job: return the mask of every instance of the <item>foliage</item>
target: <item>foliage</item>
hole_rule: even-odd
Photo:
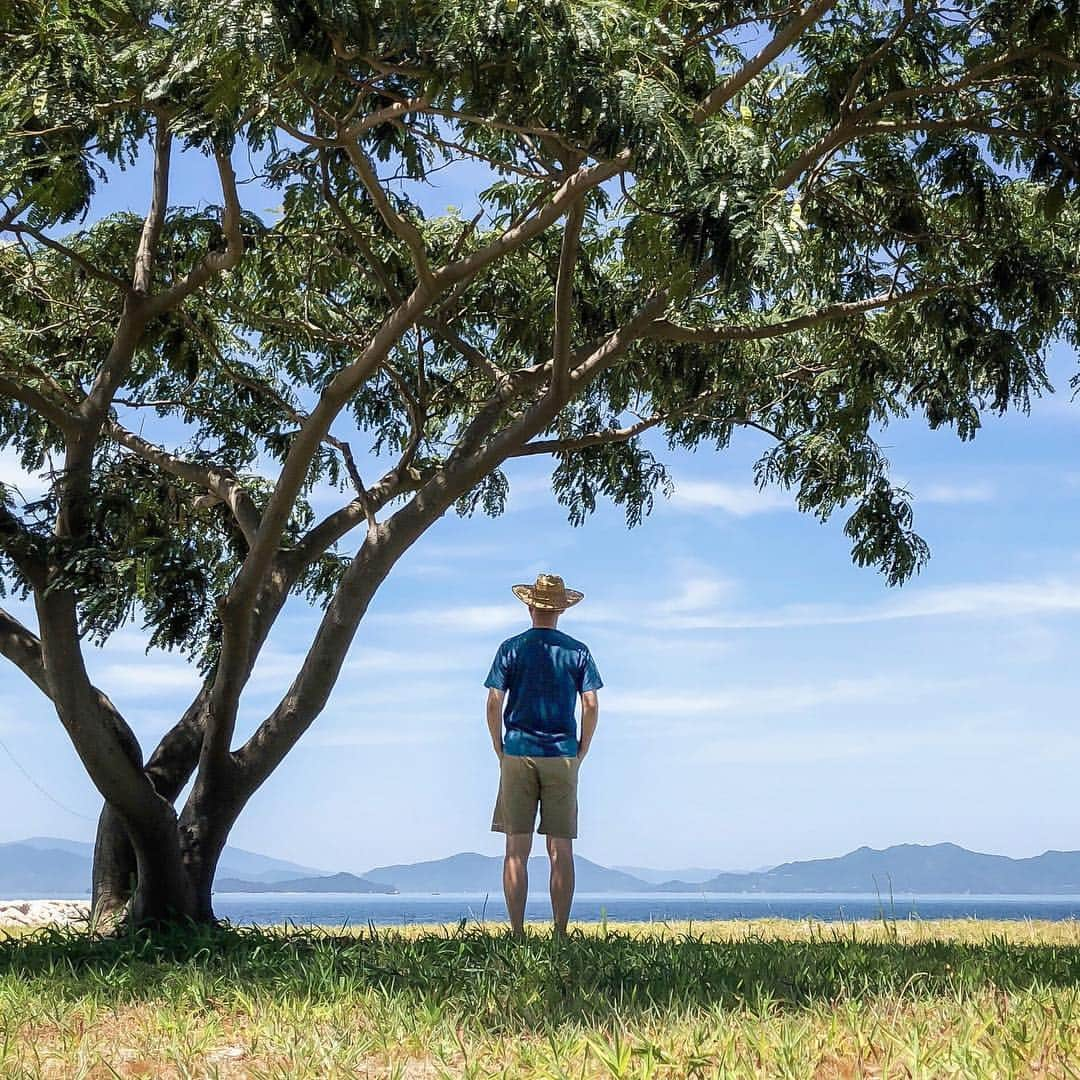
[[[186,650],[207,677],[195,715],[161,743],[178,793],[198,765],[197,802],[179,833],[195,852],[219,852],[221,836],[197,836],[216,805],[222,830],[322,709],[366,606],[399,557],[446,511],[498,513],[506,502],[508,461],[534,453],[554,459],[553,492],[577,525],[607,498],[635,525],[671,487],[664,448],[726,447],[746,427],[771,439],[755,478],[790,488],[800,509],[824,519],[842,512],[854,560],[902,584],[926,561],[908,492],[893,484],[880,438],[890,422],[911,415],[970,440],[988,415],[1023,409],[1048,387],[1043,360],[1055,340],[1077,345],[1080,3],[819,0],[801,5],[657,0],[165,0],[11,0],[0,13],[0,304],[0,444],[51,481],[46,498],[30,504],[0,487],[0,583],[36,599],[41,640],[0,611],[0,649],[49,693],[101,792],[129,824],[164,812],[115,711],[79,671],[78,644],[139,618],[157,645]],[[297,591],[327,608],[298,680],[244,747],[231,745],[239,699],[277,611]],[[100,212],[102,184],[134,164],[154,179],[147,216]],[[193,207],[170,198],[169,175],[201,154],[215,163],[221,190]],[[281,206],[264,220],[243,205],[249,182],[273,191]],[[472,194],[471,206],[443,207],[435,186],[448,176]],[[341,509],[318,520],[309,495],[339,492]]]
[[[1080,949],[1073,924],[956,922],[835,925],[776,921],[673,926],[577,927],[563,943],[532,931],[523,944],[485,927],[331,930],[236,929],[101,941],[70,932],[38,932],[0,944],[0,1010],[5,1026],[0,1069],[33,1076],[72,1067],[77,1059],[121,1070],[126,1060],[158,1073],[176,1066],[199,1072],[308,1076],[374,1072],[405,1076],[412,1070],[450,1076],[783,1076],[915,1073],[977,1077],[1025,1072],[1032,1062],[1065,1076],[1080,1060],[1076,1026]]]

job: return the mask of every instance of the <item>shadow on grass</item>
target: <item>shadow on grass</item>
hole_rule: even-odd
[[[251,928],[197,929],[119,938],[96,938],[70,931],[47,931],[0,941],[0,981],[15,979],[70,1001],[89,994],[105,1004],[184,998],[196,986],[200,999],[227,1003],[231,995],[332,1002],[373,994],[407,1007],[436,1007],[491,1029],[542,1029],[568,1022],[595,1024],[613,1018],[711,1007],[787,1008],[904,993],[908,999],[1047,986],[1080,986],[1080,948],[1056,945],[1020,945],[996,937],[982,942],[865,940],[826,929],[807,941],[783,941],[753,936],[718,943],[690,933],[665,937],[612,930],[598,934],[573,933],[562,943],[540,935],[517,943],[503,933],[462,926],[458,929],[405,932],[383,929],[353,934],[314,930],[267,931]]]

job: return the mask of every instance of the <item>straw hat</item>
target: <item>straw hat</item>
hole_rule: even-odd
[[[534,585],[520,584],[512,586],[513,593],[528,606],[542,610],[562,611],[580,602],[585,595],[581,592],[566,588],[563,580],[559,575],[539,573]]]

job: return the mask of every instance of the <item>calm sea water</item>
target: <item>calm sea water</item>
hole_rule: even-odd
[[[775,918],[846,921],[888,918],[948,919],[953,918],[1066,920],[1080,918],[1080,896],[895,896],[892,901],[872,895],[666,894],[582,894],[576,895],[571,918],[579,921],[646,922],[700,921]],[[455,922],[464,919],[471,923],[501,923],[507,919],[502,896],[471,894],[401,894],[393,895],[321,894],[256,894],[216,893],[214,902],[216,914],[237,924],[396,925]],[[527,903],[527,920],[551,919],[550,905],[543,890]]]

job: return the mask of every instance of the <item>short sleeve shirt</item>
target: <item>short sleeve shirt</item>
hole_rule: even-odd
[[[576,756],[578,750],[576,708],[577,694],[601,688],[603,683],[589,649],[585,644],[556,629],[532,628],[503,642],[499,647],[484,685],[507,693],[504,715],[504,753],[517,756]]]

